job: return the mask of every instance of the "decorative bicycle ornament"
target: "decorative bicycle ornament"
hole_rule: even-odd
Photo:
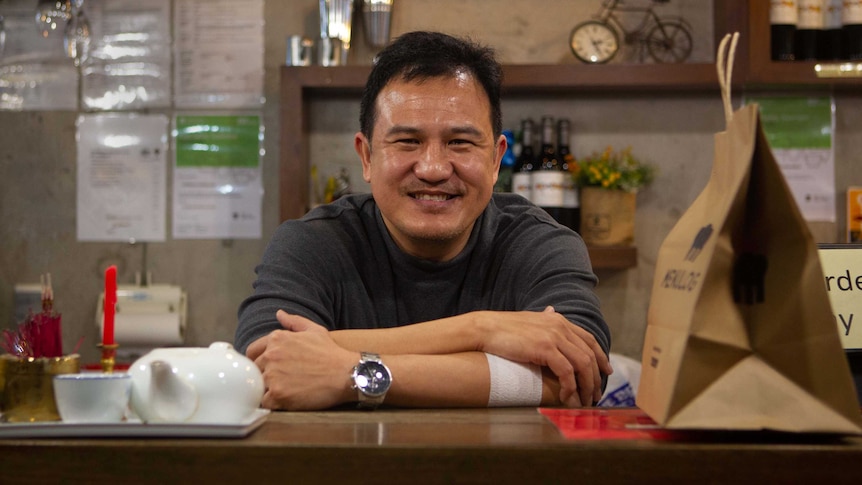
[[[688,59],[692,51],[692,41],[691,28],[687,21],[680,17],[659,16],[653,9],[656,5],[669,3],[670,0],[652,0],[649,6],[624,6],[624,0],[603,0],[601,9],[594,19],[583,22],[575,26],[570,37],[570,46],[573,53],[578,59],[586,63],[594,64],[607,63],[620,51],[620,38],[628,45],[638,44],[642,62],[646,51],[656,63],[681,63]],[[635,28],[628,31],[616,14],[618,12],[642,12],[643,16]]]

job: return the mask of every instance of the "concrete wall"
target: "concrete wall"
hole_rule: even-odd
[[[263,164],[265,187],[262,240],[170,240],[145,246],[119,243],[80,243],[75,240],[75,193],[76,187],[75,112],[0,112],[0,328],[11,327],[13,284],[38,282],[41,272],[53,274],[57,308],[63,315],[65,347],[70,350],[82,335],[85,339],[81,351],[85,361],[97,361],[96,302],[102,283],[102,273],[107,264],[118,264],[120,283],[133,283],[135,271],[150,270],[156,282],[180,285],[188,291],[190,324],[186,338],[187,345],[205,345],[215,340],[232,340],[238,303],[252,290],[253,270],[278,222],[278,96],[279,68],[285,57],[285,38],[292,34],[316,35],[317,0],[266,0],[265,93],[267,100],[263,113],[267,136]],[[573,148],[576,156],[609,146],[632,146],[636,154],[655,163],[660,171],[654,185],[640,194],[636,234],[639,256],[638,267],[626,271],[601,271],[599,293],[614,336],[614,350],[639,359],[656,254],[665,235],[703,187],[711,170],[713,134],[723,128],[723,115],[719,95],[587,95],[558,98],[520,98],[504,101],[504,125],[515,128],[522,117],[568,116],[573,122]],[[392,34],[419,29],[432,29],[470,36],[497,48],[504,63],[575,63],[567,45],[570,28],[596,11],[600,0],[581,1],[557,0],[396,0]],[[359,164],[350,144],[357,127],[358,101],[349,99],[315,102],[311,125],[311,157],[324,176],[346,166],[361,191]],[[836,177],[840,198],[846,185],[862,184],[862,166],[857,148],[862,146],[862,102],[856,95],[837,95]],[[695,24],[695,60],[712,61],[711,0],[677,0],[675,10]],[[365,45],[359,25],[350,62],[368,64],[375,53]],[[828,226],[820,239],[833,240],[844,226]],[[839,201],[839,218],[845,213]]]

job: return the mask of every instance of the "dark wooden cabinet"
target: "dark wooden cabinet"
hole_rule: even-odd
[[[658,92],[719,92],[715,65],[711,63],[687,63],[683,64],[533,65],[504,65],[504,98],[527,98],[541,95],[592,92],[643,94]],[[282,220],[301,217],[308,209],[309,172],[308,147],[310,100],[345,97],[358,99],[371,66],[309,67],[282,66],[281,70],[280,111],[280,216]],[[769,1],[713,0],[716,43],[727,32],[739,31],[741,35],[734,65],[733,82],[735,88],[770,89],[862,89],[862,77],[818,77],[815,62],[772,62],[769,57]],[[619,269],[636,266],[636,249],[632,247],[594,248],[590,252],[595,268]]]

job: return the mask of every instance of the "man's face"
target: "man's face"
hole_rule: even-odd
[[[489,202],[502,156],[506,148],[505,136],[495,139],[490,119],[490,104],[482,87],[467,73],[454,77],[436,78],[407,82],[396,78],[381,90],[376,102],[376,118],[371,142],[359,132],[355,138],[355,147],[363,163],[363,178],[368,182],[389,232],[402,250],[416,257],[441,261],[449,260],[458,254],[465,246],[475,221]]]

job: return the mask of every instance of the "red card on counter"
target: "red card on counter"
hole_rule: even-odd
[[[579,409],[557,408],[539,408],[538,411],[547,418],[558,428],[565,438],[575,440],[639,439],[662,440],[671,440],[679,437],[681,433],[659,427],[646,413],[637,408],[589,408]]]

